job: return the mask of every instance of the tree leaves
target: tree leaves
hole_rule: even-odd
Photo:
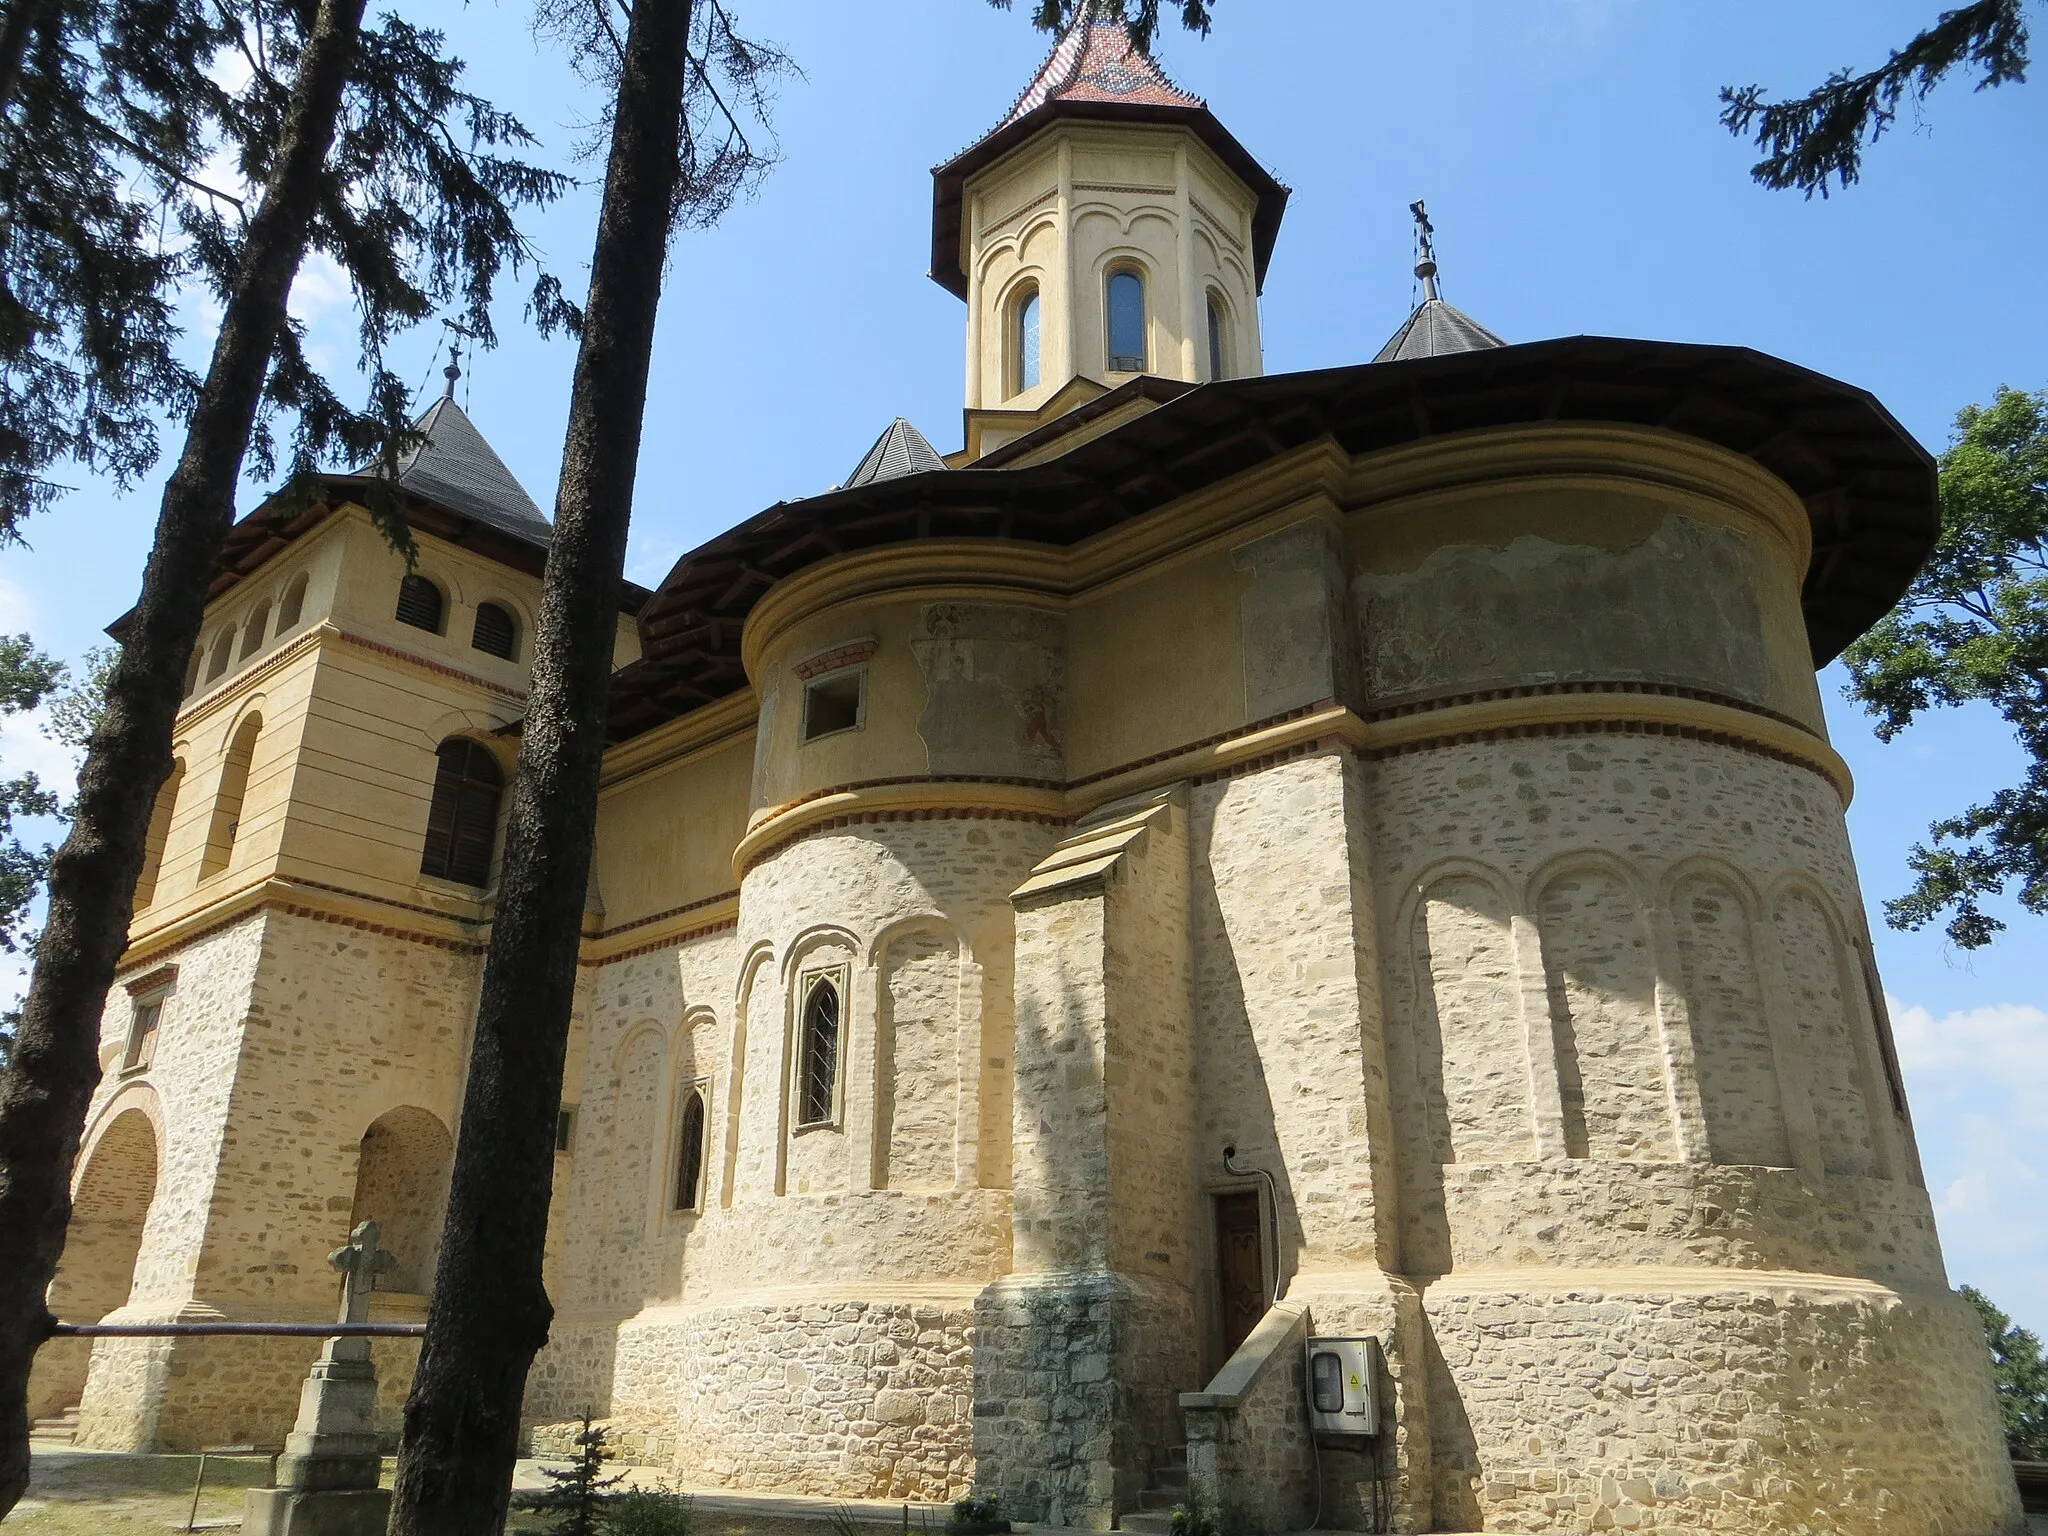
[[[1993,1380],[2009,1451],[2014,1459],[2048,1459],[2048,1359],[2044,1359],[2041,1341],[2030,1331],[2017,1327],[2011,1318],[1974,1287],[1962,1286],[1959,1294],[1974,1307],[1984,1328],[1992,1363]]]
[[[1771,189],[1796,188],[1826,198],[1831,177],[1845,188],[1859,178],[1864,143],[1874,143],[1893,124],[1901,100],[1922,101],[1952,69],[1965,64],[1983,71],[1978,90],[2023,81],[2029,60],[2023,0],[1980,0],[1945,13],[1877,69],[1859,75],[1842,68],[1804,97],[1766,103],[1763,86],[1723,87],[1721,122],[1737,137],[1755,131],[1755,142],[1767,155],[1751,169],[1754,180]]]
[[[1847,693],[1876,717],[1878,738],[1889,741],[1926,710],[1988,702],[2008,721],[2030,762],[2020,783],[1930,827],[1933,843],[1916,845],[1908,858],[1917,879],[1911,892],[1886,904],[1887,920],[1898,929],[1918,929],[1948,913],[1948,937],[1962,948],[1982,948],[2007,925],[1983,911],[1983,902],[2013,887],[2023,908],[2048,916],[2048,394],[2000,389],[1989,407],[1968,407],[1957,418],[1957,438],[1941,460],[1941,529],[1935,550],[1897,608],[1843,653],[1852,679]]]

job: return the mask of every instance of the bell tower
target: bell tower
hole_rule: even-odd
[[[1197,97],[1179,88],[1130,37],[1119,0],[1087,0],[1001,125],[936,172],[932,278],[967,302],[966,367],[967,457],[970,461],[1077,405],[1145,375],[1193,384],[1263,372],[1257,302],[1288,194]]]

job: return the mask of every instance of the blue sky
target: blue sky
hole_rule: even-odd
[[[1760,190],[1746,176],[1753,154],[1716,124],[1718,87],[1755,81],[1789,94],[1844,64],[1866,67],[1931,19],[1939,0],[1430,0],[1216,0],[1213,36],[1165,35],[1161,56],[1295,192],[1263,300],[1269,372],[1364,361],[1400,323],[1411,302],[1409,201],[1426,196],[1437,225],[1445,296],[1512,341],[1586,332],[1748,345],[1866,387],[1937,451],[1958,408],[2004,385],[2048,386],[2048,298],[2039,275],[2048,233],[2048,82],[1979,94],[1952,82],[1870,153],[1862,183],[1825,201]],[[905,414],[945,450],[960,442],[962,306],[928,279],[930,169],[994,125],[1045,52],[1022,0],[1007,14],[976,0],[733,0],[746,29],[784,44],[805,72],[782,89],[775,118],[784,163],[716,230],[684,236],[673,254],[650,395],[628,574],[652,585],[685,549],[766,505],[840,482],[892,415]],[[1878,926],[1878,946],[1953,1280],[1977,1284],[2033,1328],[2048,1324],[2048,924],[2017,914],[2003,942],[1975,956]],[[1904,853],[1932,818],[2008,782],[2020,759],[1996,716],[1947,713],[1880,747],[1828,674],[1832,731],[1860,782],[1849,823],[1871,903],[1905,888]],[[134,597],[161,479],[124,498],[89,483],[28,530],[33,548],[0,554],[0,626],[75,658]],[[593,111],[561,61],[534,44],[523,4],[413,0],[405,14],[444,27],[478,90],[520,113],[560,161]],[[462,395],[473,417],[544,507],[553,499],[573,349],[522,330],[515,301],[504,306],[502,348],[474,362]],[[585,280],[596,196],[588,187],[533,224],[543,255],[579,289]],[[293,300],[325,356],[345,363],[353,333],[346,295],[328,270],[303,272]],[[0,763],[64,775],[63,755],[19,720],[0,733]],[[438,386],[431,333],[401,354],[407,377]],[[190,309],[193,348],[210,342],[208,313]]]

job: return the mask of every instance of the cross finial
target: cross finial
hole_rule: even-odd
[[[396,1266],[396,1256],[378,1246],[380,1227],[376,1221],[364,1221],[353,1230],[348,1243],[329,1254],[329,1266],[343,1274],[343,1293],[339,1321],[345,1323],[368,1322],[369,1300],[376,1276]]]
[[[1423,282],[1425,301],[1439,300],[1436,278],[1438,269],[1433,246],[1433,226],[1427,214],[1424,202],[1419,199],[1410,205],[1416,226],[1417,256],[1415,275]]]
[[[460,346],[459,341],[451,344],[450,360],[443,372],[446,383],[444,389],[444,399],[452,400],[455,392],[456,383],[461,375],[459,363],[460,357]]]

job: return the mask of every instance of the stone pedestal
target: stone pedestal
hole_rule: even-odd
[[[381,1463],[375,1427],[376,1376],[367,1338],[330,1338],[303,1386],[298,1420],[278,1464],[279,1487],[248,1491],[244,1521],[245,1536],[382,1536],[388,1521],[390,1493],[378,1487]]]

